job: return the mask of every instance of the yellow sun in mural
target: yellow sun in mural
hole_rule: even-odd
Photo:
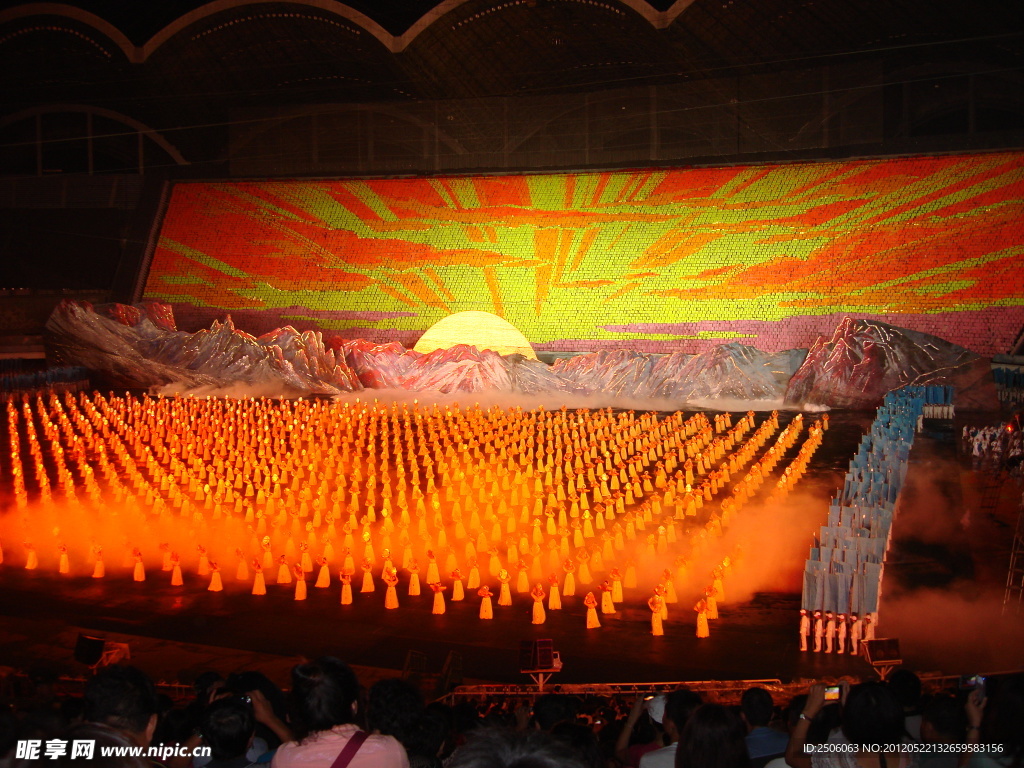
[[[446,349],[459,344],[471,345],[481,350],[488,349],[503,355],[517,353],[533,359],[537,358],[532,346],[523,334],[509,322],[494,314],[482,311],[464,311],[447,316],[430,327],[420,338],[414,348],[415,352],[428,353],[438,349]]]

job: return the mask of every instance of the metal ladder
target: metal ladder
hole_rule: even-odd
[[[1007,479],[1007,474],[1004,470],[999,470],[995,477],[983,485],[979,507],[979,512],[996,513]]]
[[[463,680],[463,657],[461,652],[453,651],[449,651],[445,662],[435,688],[435,697],[439,698],[449,693],[453,688],[462,684]]]
[[[1014,615],[1019,615],[1024,604],[1024,505],[1019,506],[1012,545],[1002,608],[1002,615],[1007,615],[1012,611]]]
[[[407,652],[402,674],[401,679],[414,682],[419,680],[426,674],[427,658],[425,653],[417,650],[409,649]]]

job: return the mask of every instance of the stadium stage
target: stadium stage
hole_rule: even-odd
[[[207,580],[187,573],[184,586],[171,587],[168,574],[152,568],[144,582],[133,583],[131,569],[110,565],[105,579],[90,579],[87,574],[60,576],[51,567],[26,572],[8,536],[0,597],[0,612],[12,624],[20,618],[60,621],[99,633],[122,633],[286,656],[338,655],[355,664],[401,670],[408,650],[425,652],[428,670],[439,670],[449,650],[462,653],[466,678],[499,682],[524,682],[518,668],[519,641],[551,637],[565,664],[552,683],[781,678],[788,679],[870,674],[862,658],[849,656],[798,651],[796,624],[801,573],[814,526],[821,524],[852,453],[871,420],[868,413],[834,411],[820,451],[814,454],[794,496],[782,508],[764,509],[756,497],[744,514],[758,521],[750,531],[791,530],[794,518],[808,534],[785,543],[786,562],[777,566],[777,552],[750,550],[738,566],[734,583],[743,583],[743,599],[725,601],[707,639],[696,639],[693,603],[699,596],[691,584],[679,590],[679,602],[670,606],[664,637],[651,636],[647,593],[630,589],[614,615],[601,616],[602,628],[587,630],[581,597],[566,598],[561,611],[548,611],[546,624],[530,624],[530,595],[514,594],[511,607],[496,607],[493,622],[478,619],[479,598],[467,590],[467,600],[460,604],[449,601],[445,615],[432,615],[429,589],[417,597],[407,597],[402,579],[398,610],[385,610],[382,584],[370,596],[356,593],[354,605],[340,606],[337,576],[329,589],[310,588],[307,601],[294,601],[292,587],[268,583],[268,595],[253,597],[247,583],[236,582],[233,573],[224,573],[224,592],[207,592]],[[974,566],[969,557],[932,542],[927,556],[914,543],[916,531],[902,526],[896,518],[893,581],[886,583],[885,594],[904,595],[922,585],[971,576]],[[916,478],[938,471],[950,476],[959,471],[950,433],[921,441],[915,451],[928,451],[927,466],[916,466],[912,452],[909,498],[913,498]],[[936,516],[955,516],[959,499],[949,490],[944,510],[933,495],[916,497]],[[919,646],[903,644],[906,659],[928,665],[936,663],[926,642]],[[972,647],[963,664],[999,663],[986,658],[985,648]],[[883,599],[880,636],[891,626]],[[770,575],[756,565],[766,557],[772,563]],[[955,666],[962,661],[947,656],[945,660]],[[783,412],[782,425],[793,416]]]

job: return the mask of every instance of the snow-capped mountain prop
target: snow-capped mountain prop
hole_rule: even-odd
[[[424,354],[403,347],[396,342],[378,345],[363,339],[339,341],[334,345],[340,350],[364,387],[374,389],[403,389],[413,391],[436,391],[444,393],[514,392],[530,394],[573,391],[571,385],[563,381],[545,364],[518,354],[504,355],[462,344]]]
[[[570,383],[578,391],[588,394],[599,394],[612,397],[626,397],[633,398],[650,396],[654,375],[653,371],[657,356],[625,350],[612,350],[581,355],[570,358],[556,360],[551,370],[562,380]]]
[[[679,402],[700,402],[721,398],[755,401],[781,401],[788,380],[802,359],[803,349],[770,355],[755,348],[737,343],[727,343],[695,355],[676,353],[665,355],[647,354],[622,350],[593,353],[556,361],[552,369],[563,378],[570,381],[582,392],[632,398],[656,398]]]
[[[988,361],[961,347],[934,336],[870,320],[856,320],[845,318],[829,339],[822,337],[811,347],[803,363],[790,380],[785,397],[787,405],[816,405],[854,409],[875,407],[888,392],[907,385],[951,385],[957,388],[959,405],[963,407],[990,407],[986,403],[995,402],[995,390]],[[985,387],[986,375],[991,388],[990,399]]]
[[[324,345],[321,334],[285,327],[256,338],[234,327],[230,319],[214,322],[210,329],[189,334],[175,329],[169,305],[154,304],[131,306],[118,304],[93,306],[88,303],[64,300],[56,308],[46,323],[48,346],[53,357],[59,361],[76,360],[109,385],[120,388],[157,388],[175,385],[182,389],[218,388],[241,384],[298,394],[336,394],[361,388],[358,380],[343,358]]]

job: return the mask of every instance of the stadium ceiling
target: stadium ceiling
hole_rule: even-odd
[[[84,0],[70,3],[0,3],[0,87],[5,92],[5,113],[48,102],[100,103],[111,108],[130,101],[135,114],[149,100],[209,114],[227,106],[303,103],[348,103],[548,94],[723,77],[750,77],[831,62],[884,59],[905,66],[916,61],[961,60],[985,67],[1020,67],[1020,13],[1013,1],[937,2],[926,0],[497,0],[296,0],[292,3],[233,0],[140,3],[135,0]]]

